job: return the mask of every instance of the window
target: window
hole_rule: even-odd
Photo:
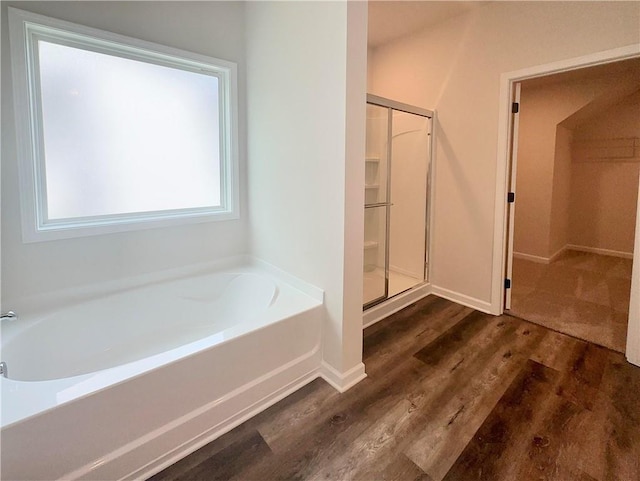
[[[236,121],[237,101],[235,64],[52,19],[10,8],[11,43],[21,185],[23,235],[24,241],[37,241],[204,221],[237,218],[238,190]]]

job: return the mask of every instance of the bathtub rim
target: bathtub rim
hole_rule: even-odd
[[[60,321],[55,319],[60,313],[64,313],[69,308],[82,308],[86,303],[107,301],[111,298],[133,293],[139,289],[142,290],[170,284],[174,282],[181,282],[217,274],[230,278],[225,284],[225,288],[239,277],[243,275],[264,277],[273,283],[274,293],[270,302],[264,309],[268,309],[276,301],[279,294],[278,281],[270,273],[263,271],[252,271],[252,266],[243,266],[227,270],[206,272],[149,284],[134,286],[129,289],[122,289],[115,292],[106,293],[102,296],[96,296],[85,299],[79,299],[75,302],[49,309],[45,311],[36,311],[25,316],[20,316],[19,322],[11,320],[0,329],[0,352],[25,333],[43,323]],[[32,382],[48,381],[47,379],[37,380],[21,380],[8,378],[15,381]],[[54,378],[49,380],[63,379],[76,376],[66,376],[62,378]],[[2,361],[6,361],[3,355]],[[183,299],[189,301],[193,299]],[[228,328],[222,331],[232,329]]]
[[[242,268],[258,268],[269,273],[281,281],[324,304],[324,290],[263,260],[247,254],[227,257],[204,263],[195,263],[148,273],[131,276],[120,279],[61,289],[38,295],[20,297],[13,299],[3,299],[3,305],[17,313],[19,317],[17,321],[8,322],[20,322],[20,315],[22,311],[28,312],[30,317],[61,308],[70,304],[75,304],[135,289],[221,271]]]
[[[3,406],[12,388],[36,392],[42,389],[55,389],[55,384],[62,388],[53,394],[57,397],[60,392],[72,390],[82,383],[91,386],[92,377],[97,386],[85,388],[61,401],[42,402],[38,408],[25,409],[26,413],[8,417],[9,421],[5,423],[4,408],[0,412],[0,431],[44,414],[64,404],[75,402],[125,382],[141,377],[166,365],[195,356],[204,351],[231,342],[236,339],[247,336],[254,332],[263,330],[274,324],[283,322],[293,317],[318,308],[324,304],[324,291],[263,261],[247,256],[239,256],[234,258],[208,264],[210,270],[204,270],[200,264],[196,271],[181,268],[169,271],[181,275],[154,282],[137,285],[99,296],[104,297],[143,287],[170,282],[192,277],[220,274],[253,274],[270,275],[274,280],[278,294],[277,304],[282,295],[296,295],[288,289],[297,291],[314,301],[307,306],[275,319],[270,319],[265,315],[256,322],[237,325],[206,337],[151,356],[94,372],[50,380],[34,381],[22,381],[8,378],[0,378],[0,395],[3,399]],[[43,320],[36,319],[19,331],[33,327]],[[223,336],[218,342],[209,343],[214,337]],[[152,361],[165,359],[158,363]],[[92,297],[86,300],[92,300],[98,297]],[[225,338],[224,334],[232,334]]]

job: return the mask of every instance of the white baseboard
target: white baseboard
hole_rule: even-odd
[[[633,253],[631,252],[618,251],[609,249],[599,248],[593,247],[568,244],[565,248],[569,250],[592,253],[608,256],[618,257],[622,258],[631,259],[633,258]]]
[[[533,262],[544,264],[549,264],[550,262],[550,258],[546,257],[538,256],[514,251],[513,253],[513,257],[516,258]]]
[[[520,252],[514,252],[512,257],[538,263],[549,264],[554,261],[563,253],[568,250],[592,253],[609,256],[631,259],[633,258],[633,253],[593,247],[576,245],[572,244],[567,244],[550,257],[546,257],[528,254]]]
[[[361,381],[366,378],[365,367],[364,363],[360,363],[351,369],[344,373],[341,373],[324,361],[323,361],[320,368],[320,375],[324,380],[341,393],[346,391]]]
[[[495,315],[499,315],[498,308],[494,308],[491,303],[443,288],[436,286],[432,286],[431,290],[433,294],[438,296],[485,313]]]
[[[553,254],[549,259],[549,263],[551,263],[558,259],[565,251],[569,250],[569,249],[568,245],[565,245]]]
[[[363,317],[363,329],[368,327],[380,321],[428,295],[433,294],[446,299],[482,312],[494,315],[499,315],[498,311],[499,307],[495,307],[489,302],[485,301],[450,290],[429,284],[425,284],[392,298],[385,302],[371,308],[364,312]]]
[[[431,294],[431,284],[424,284],[393,297],[382,303],[368,309],[363,314],[363,329],[368,327],[419,300]]]
[[[554,261],[562,254],[568,249],[568,246],[564,246],[557,251],[549,257],[540,256],[528,254],[520,252],[514,252],[512,257],[538,263],[545,264],[549,264]]]

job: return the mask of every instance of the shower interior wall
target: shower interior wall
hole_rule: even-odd
[[[430,119],[409,113],[393,111],[392,141],[393,147],[391,181],[392,203],[390,229],[390,269],[413,279],[418,283],[425,279],[425,252],[427,248],[426,229],[428,199],[427,182],[430,157],[428,132],[430,131]]]
[[[374,185],[376,189],[367,189],[365,196],[366,203],[381,202],[386,201],[387,165],[391,163],[390,197],[389,201],[393,204],[392,209],[389,244],[391,264],[390,269],[421,280],[424,276],[424,264],[427,178],[429,157],[427,135],[430,119],[398,111],[392,111],[392,140],[391,159],[388,158],[388,110],[375,106],[369,106],[367,121],[367,134],[366,157],[379,162],[366,162],[365,184]],[[385,239],[385,224],[372,214],[364,226],[371,232],[365,232],[365,239]],[[379,268],[385,268],[385,250],[381,248],[365,251],[365,268],[367,268],[368,260]]]
[[[430,118],[391,109],[391,118],[388,108],[370,104],[367,107],[367,137],[365,171],[365,205],[390,202],[391,208],[379,207],[365,208],[364,289],[364,305],[377,300],[384,295],[384,276],[389,275],[388,296],[393,296],[423,282],[425,278],[426,229],[427,215],[427,178],[429,162],[429,142]],[[389,150],[389,136],[391,136],[391,147]],[[389,273],[385,272],[388,263]],[[387,213],[390,217],[387,224]]]
[[[388,110],[382,107],[367,105],[367,112],[366,159],[371,160],[365,162],[365,203],[385,202],[387,193],[388,153],[388,145],[386,140],[388,135]],[[364,270],[368,271],[377,268],[385,269],[385,262],[386,216],[380,215],[380,211],[385,209],[365,209],[365,241],[377,242],[376,248],[366,248],[364,254]],[[379,186],[376,188],[367,188],[367,186]]]

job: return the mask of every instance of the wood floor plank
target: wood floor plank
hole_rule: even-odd
[[[400,453],[394,456],[390,461],[386,463],[383,469],[379,469],[378,465],[372,466],[368,469],[362,469],[353,479],[353,481],[370,481],[374,480],[378,481],[433,481],[431,477],[426,474],[405,456]]]
[[[555,383],[554,396],[550,396],[546,406],[538,410],[543,415],[535,424],[536,430],[534,442],[530,443],[525,455],[532,463],[523,463],[517,476],[528,477],[539,476],[552,480],[602,478],[602,461],[605,451],[604,414],[607,406],[602,404],[604,399],[600,389],[606,364],[610,351],[600,346],[577,340],[569,356],[564,356],[565,364],[558,366],[561,372]],[[543,440],[536,444],[535,439]]]
[[[532,437],[529,428],[537,410],[545,401],[553,390],[553,382],[560,373],[533,361],[527,361],[496,406],[489,415],[444,478],[446,481],[471,480],[491,481],[501,479],[515,479],[513,469],[522,456],[521,450],[522,440],[527,440]]]
[[[556,480],[569,481],[640,480],[640,407],[636,397],[640,389],[640,369],[626,363],[623,356],[509,316],[489,316],[432,296],[416,303],[365,331],[364,346],[368,378],[341,395],[319,378],[237,428],[153,477],[153,481],[186,481],[218,479],[245,481],[302,480],[361,481],[400,480],[428,481],[517,480]]]
[[[444,299],[431,295],[413,303],[392,315],[375,323],[364,330],[363,335],[367,340],[366,346],[363,346],[363,358],[369,350],[375,350],[376,346],[380,345],[380,341],[389,340],[385,334],[380,338],[376,337],[380,331],[384,331],[389,334],[401,332],[410,327],[414,326],[418,320],[429,318],[434,315],[437,310],[453,305]]]
[[[451,355],[456,352],[465,347],[469,339],[482,330],[489,319],[487,315],[476,311],[462,318],[453,328],[446,331],[415,354],[415,357],[428,365],[434,366],[441,362],[443,357]]]
[[[317,379],[284,400],[263,413],[257,421],[257,429],[270,447],[277,452],[282,439],[290,439],[291,430],[306,430],[309,426],[308,419],[313,419],[334,408],[336,400],[341,396],[337,391],[321,379]]]
[[[476,333],[463,324],[455,327],[460,333],[449,338],[465,337],[474,332],[466,341],[466,349],[452,349],[447,355],[443,355],[443,351],[438,348],[438,355],[429,359],[429,365],[433,370],[422,383],[423,388],[428,394],[418,407],[419,416],[414,423],[406,425],[399,436],[386,444],[385,449],[378,450],[372,464],[380,467],[391,451],[402,451],[415,462],[420,457],[412,458],[410,448],[412,444],[418,444],[417,439],[424,434],[425,427],[440,413],[448,426],[463,424],[459,421],[475,411],[468,407],[476,401],[471,401],[468,406],[464,405],[470,400],[457,397],[463,386],[468,386],[485,371],[490,372],[489,365],[495,360],[497,352],[512,339],[516,337],[518,323],[506,323],[503,319],[493,318],[487,323],[488,318],[480,316],[476,319],[480,325],[484,325],[484,329]],[[504,349],[499,355],[501,363],[511,357],[508,349]],[[475,389],[472,397],[476,396],[480,403],[483,398],[483,389]],[[433,479],[437,479],[425,468],[431,467],[415,463]],[[434,446],[436,452],[441,453],[446,450],[446,446]],[[442,347],[442,339],[435,344]],[[419,355],[424,358],[424,349]]]
[[[455,322],[451,322],[451,318],[457,311],[464,311],[466,316],[474,310],[433,295],[429,295],[403,309],[365,329],[363,335],[367,341],[364,346],[364,358],[366,358],[370,350],[375,350],[377,343],[375,337],[379,331],[385,331],[382,338],[384,346],[392,339],[397,339],[400,332],[408,332],[407,329],[411,329],[418,325],[424,328],[428,327],[441,333],[453,326]],[[443,311],[448,311],[447,315],[443,315]]]
[[[395,370],[393,376],[375,382],[361,383],[359,396],[336,403],[335,409],[329,412],[321,424],[315,424],[307,430],[303,440],[280,447],[278,452],[284,453],[282,460],[276,465],[265,463],[248,472],[247,475],[260,477],[272,472],[274,468],[283,475],[283,479],[310,479],[325,470],[330,473],[343,469],[343,465],[355,465],[342,460],[341,455],[345,453],[353,453],[366,442],[367,429],[377,426],[386,426],[385,419],[396,419],[405,412],[409,413],[424,394],[420,391],[419,382],[424,376],[424,365],[413,358],[408,358]],[[303,457],[304,463],[297,463],[295,459]],[[355,464],[363,460],[358,458]]]
[[[245,467],[247,463],[254,462],[258,459],[272,455],[271,451],[258,432],[254,431],[252,435],[228,446],[184,473],[184,474],[176,479],[176,481],[211,481],[226,480],[231,478]]]
[[[378,421],[354,440],[352,446],[345,450],[342,443],[338,444],[338,448],[331,456],[327,456],[318,464],[317,469],[308,479],[312,481],[331,479],[362,479],[362,472],[370,470],[381,448],[399,435],[403,426],[414,421],[418,413],[414,407],[419,400],[415,397],[413,400],[402,399],[388,410]],[[385,469],[379,471],[390,471],[387,465]],[[340,453],[346,453],[346,456],[341,456]]]
[[[311,479],[328,479],[331,473],[337,470],[339,479],[365,479],[366,473],[387,471],[389,459],[393,459],[393,453],[403,452],[403,448],[422,428],[435,411],[451,404],[452,398],[460,387],[468,384],[478,373],[499,347],[505,344],[507,339],[516,338],[517,322],[507,323],[502,320],[489,316],[473,317],[481,329],[468,329],[466,324],[460,327],[459,337],[466,337],[469,352],[458,349],[446,354],[441,352],[436,365],[426,365],[423,378],[414,391],[405,388],[405,392],[412,392],[412,398],[402,399],[391,409],[353,441],[350,449],[327,456],[327,462],[319,467],[320,471]],[[486,345],[488,349],[472,349],[471,346]],[[504,362],[506,350],[500,353],[500,359]]]
[[[532,360],[551,368],[561,371],[565,371],[570,367],[569,362],[576,350],[578,345],[582,345],[583,341],[555,331],[547,330],[545,336],[538,347],[534,351],[531,356]]]
[[[558,432],[556,436],[557,452],[546,453],[553,457],[557,467],[554,471],[556,480],[569,475],[577,479],[590,478],[603,480],[604,466],[603,462],[605,458],[607,439],[604,413],[607,413],[607,401],[602,393],[595,393],[596,399],[588,409],[578,404],[572,404],[577,412],[568,419],[564,432]],[[568,400],[560,398],[562,403]]]
[[[578,434],[575,437],[578,441],[573,449],[568,449],[568,456],[572,458],[578,469],[586,475],[599,481],[604,480],[606,450],[607,452],[608,435],[606,421],[609,410],[609,403],[604,393],[598,392],[590,408],[584,410],[571,426],[572,432]]]
[[[536,425],[535,434],[528,444],[528,448],[519,465],[519,469],[514,479],[543,479],[551,481],[565,481],[577,478],[578,469],[576,465],[577,460],[568,456],[575,444],[580,441],[577,437],[567,435],[576,423],[584,408],[558,396],[549,396],[551,401],[545,416]]]
[[[360,384],[341,396],[334,404],[333,408],[316,417],[309,419],[307,425],[294,436],[279,439],[273,450],[279,454],[276,458],[253,464],[235,478],[239,480],[248,479],[308,479],[317,471],[339,453],[348,452],[352,447],[352,443],[370,426],[378,422],[381,417],[403,398],[405,386],[415,385],[422,376],[423,364],[412,358],[408,358],[394,368],[392,375],[375,383],[369,379],[364,379]]]
[[[604,365],[602,354],[607,352],[596,346],[579,343],[566,361],[562,372],[547,368],[543,377],[536,375],[531,366],[521,374],[490,415],[445,479],[541,479],[556,480],[579,479],[600,478],[592,462],[602,450],[598,443],[602,438],[598,419],[589,409],[593,407],[593,402],[587,402],[586,393],[599,400],[599,391],[593,387],[600,384]],[[494,433],[499,433],[499,438],[508,440],[508,444],[491,442]],[[539,372],[542,365],[535,363]],[[464,472],[473,468],[474,472]],[[524,397],[515,394],[522,393]]]
[[[345,474],[343,467],[349,467],[349,476],[354,476],[363,467],[363,460],[373,460],[377,452],[377,459],[385,459],[378,450],[387,443],[378,443],[376,450],[366,443],[368,439],[376,439],[377,426],[383,424],[380,419],[384,417],[389,425],[400,428],[419,426],[419,421],[407,422],[420,412],[425,402],[438,406],[455,391],[461,377],[470,378],[474,373],[466,373],[463,369],[455,371],[461,364],[477,367],[482,363],[473,362],[476,356],[488,357],[493,350],[474,349],[473,346],[501,344],[500,336],[515,332],[516,326],[485,314],[473,315],[478,328],[469,329],[470,321],[452,328],[461,331],[454,337],[466,339],[468,352],[455,344],[448,353],[441,349],[438,361],[429,366],[419,362],[416,366],[404,363],[390,371],[390,375],[375,382],[362,383],[351,393],[359,399],[354,403],[346,396],[344,410],[340,409],[340,401],[334,415],[349,421],[348,427],[341,425],[326,428],[326,424],[307,431],[309,439],[321,440],[328,436],[327,443],[324,450],[317,449],[317,445],[298,444],[275,448],[279,452],[285,451],[293,457],[299,457],[298,453],[306,452],[304,466],[295,463],[288,465],[286,460],[277,468],[279,472],[287,471],[286,478],[305,479],[315,476],[319,478],[340,469],[341,476]],[[244,475],[251,477],[269,477],[275,468],[267,462]],[[402,405],[408,392],[412,397],[411,402],[418,408],[405,415],[408,410]],[[399,430],[395,434],[400,439],[407,435]],[[425,391],[430,393],[428,400],[424,397]]]
[[[369,385],[374,378],[385,376],[387,384],[395,384],[394,376],[401,367],[402,361],[406,359],[422,346],[437,337],[437,333],[425,325],[441,329],[454,325],[473,310],[430,295],[426,299],[395,315],[399,320],[400,328],[387,320],[374,325],[384,325],[376,330],[373,335],[366,335],[365,346],[373,344],[369,350],[376,353],[375,358],[366,362],[366,369],[368,378],[363,381],[364,385]],[[281,441],[291,429],[302,429],[307,432],[318,426],[318,419],[326,418],[329,412],[340,408],[334,402],[340,396],[342,404],[346,404],[351,393],[341,396],[333,388],[319,380],[311,384],[322,384],[311,393],[291,396],[298,398],[292,402],[288,397],[286,409],[280,409],[277,404],[261,417],[265,419],[258,428],[264,439],[274,451],[288,450],[288,440]]]
[[[605,422],[607,442],[605,456],[604,480],[624,479],[635,480],[640,479],[640,403],[637,398],[640,391],[640,369],[630,364],[618,353],[611,352],[606,366],[603,383],[603,390],[609,405],[607,418]]]
[[[187,472],[231,446],[235,446],[231,450],[235,450],[249,439],[255,437],[256,431],[255,427],[251,421],[246,422],[218,438],[213,442],[209,443],[157,474],[148,479],[151,481],[175,481],[179,479]]]
[[[364,361],[366,365],[366,369],[368,377],[375,377],[380,373],[384,374],[390,365],[405,357],[412,355],[418,350],[431,342],[444,332],[448,330],[474,311],[470,309],[441,299],[441,302],[430,304],[430,310],[422,309],[416,312],[416,316],[403,321],[404,328],[400,331],[393,328],[393,324],[383,331],[377,331],[372,335],[365,335],[366,340],[364,349],[365,353]]]
[[[602,380],[605,364],[608,357],[609,350],[600,346],[584,342],[579,342],[575,347],[570,359],[569,368],[564,372],[562,381],[558,386],[556,393],[566,399],[588,409],[593,409],[593,403],[597,399],[599,386]]]
[[[367,369],[368,377],[352,390],[340,396],[333,403],[331,399],[326,399],[320,394],[320,400],[314,404],[314,408],[308,408],[305,402],[288,414],[289,420],[277,418],[268,425],[260,425],[259,430],[271,448],[274,452],[289,451],[291,442],[290,438],[283,438],[276,433],[283,432],[282,426],[293,419],[293,426],[303,426],[305,432],[322,430],[328,419],[335,415],[346,417],[347,413],[340,411],[349,411],[354,397],[360,397],[365,405],[373,405],[378,401],[383,401],[389,394],[393,395],[402,389],[403,384],[410,386],[410,378],[416,381],[427,374],[416,374],[415,362],[408,360],[410,355],[418,349],[414,344],[422,339],[414,330],[406,331],[405,339],[410,339],[405,342],[396,343],[396,332],[393,328],[387,332],[392,348],[380,354],[377,365],[386,367],[378,372],[370,373],[369,365],[376,363],[367,363]],[[444,309],[456,305],[448,301],[443,301],[435,304],[439,309],[432,312],[436,321],[443,311],[447,317],[458,320],[467,309],[458,308],[451,310]],[[429,342],[434,336],[429,336],[421,342]],[[334,398],[336,394],[328,394],[327,397]],[[424,327],[417,329],[425,332]],[[424,311],[419,311],[421,316]],[[359,410],[354,414],[360,414]],[[429,323],[434,321],[430,318]]]
[[[508,387],[527,361],[530,354],[544,336],[544,331],[538,328],[529,326],[515,319],[504,317],[503,321],[515,327],[514,336],[506,338],[504,343],[496,348],[485,350],[491,356],[484,360],[476,360],[473,364],[480,368],[476,372],[470,371],[471,376],[456,388],[456,394],[440,409],[435,405],[429,412],[428,420],[421,431],[413,440],[406,453],[409,458],[436,481],[443,479],[470,440],[492,410]]]

